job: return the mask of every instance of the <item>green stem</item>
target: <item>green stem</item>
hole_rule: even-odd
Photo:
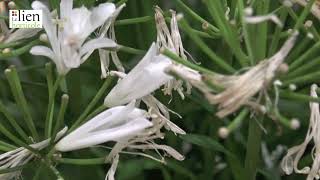
[[[118,50],[124,52],[126,52],[132,54],[141,55],[143,55],[147,52],[144,50],[142,50],[134,48],[121,45],[118,45]]]
[[[3,59],[13,57],[19,56],[27,52],[34,46],[40,44],[40,40],[35,40],[26,45],[20,48],[15,50],[12,50],[8,53],[1,53],[0,51],[0,59]]]
[[[145,16],[143,17],[133,18],[127,19],[117,20],[115,23],[116,26],[130,25],[132,24],[143,23],[151,21],[153,21],[154,18],[150,16]]]
[[[67,94],[63,94],[65,95],[62,95],[61,100],[61,105],[58,116],[53,132],[53,134],[50,141],[50,144],[54,144],[52,143],[54,142],[59,129],[63,123],[64,122],[64,118],[65,112],[66,111],[69,100],[69,96]]]
[[[36,154],[38,154],[37,150],[33,148],[27,144],[22,141],[14,135],[9,131],[0,123],[0,132],[4,135],[9,139],[15,143],[19,146],[23,147],[27,149]]]
[[[3,141],[0,141],[0,146],[1,148],[0,149],[3,151],[7,152],[13,150],[17,148],[16,146],[10,144]]]
[[[53,87],[49,87],[51,86],[48,84],[48,88],[52,88],[51,90],[49,89],[49,100],[47,113],[46,118],[45,134],[47,138],[49,138],[51,137],[53,121],[54,108],[55,102],[55,98],[56,92],[60,84],[60,83],[64,77],[60,75],[59,75],[54,84]]]
[[[180,23],[183,27],[183,29],[193,41],[194,43],[198,45],[203,52],[208,55],[209,59],[220,67],[226,71],[230,73],[234,73],[236,70],[222,59],[222,58],[217,55],[216,54],[216,53],[211,50],[211,48],[207,46],[205,42],[198,36],[195,34],[194,34],[192,30],[188,24],[185,20],[180,20]]]
[[[246,108],[242,110],[237,116],[227,127],[230,132],[231,132],[239,127],[243,121],[247,116],[249,113],[249,109]]]
[[[100,158],[84,159],[78,159],[64,158],[60,158],[56,160],[58,162],[64,164],[82,165],[95,165],[106,164],[105,161],[106,158],[104,157]]]
[[[110,76],[109,75],[95,96],[91,101],[83,112],[80,116],[71,127],[69,130],[69,132],[71,132],[81,124],[92,110],[96,105],[101,98],[105,93],[105,92],[107,89],[111,84],[114,78]]]
[[[167,49],[164,49],[161,53],[166,56],[173,60],[174,61],[180,64],[182,64],[188,67],[198,71],[204,73],[212,75],[215,75],[215,73],[210,70],[197,65],[192,63],[187,60],[184,59],[180,57],[174,53]]]
[[[178,6],[178,7],[182,8],[185,12],[196,20],[200,22],[202,24],[206,23],[208,24],[208,28],[217,33],[219,32],[219,29],[206,21],[206,20],[201,17],[190,8],[186,5],[180,0],[174,0]]]
[[[241,47],[240,41],[238,37],[238,35],[235,29],[231,25],[229,21],[225,18],[225,8],[224,10],[222,3],[221,5],[221,1],[211,0],[206,0],[205,2],[212,17],[215,21],[217,25],[220,30],[221,34],[224,38],[226,42],[232,50],[232,51],[236,58],[239,62],[242,67],[248,66],[247,65],[249,60],[247,56],[244,53]]]
[[[32,143],[31,139],[29,137],[28,139],[28,135],[25,132],[20,126],[17,122],[15,118],[9,113],[5,106],[1,101],[0,99],[0,113],[1,111],[12,126],[17,132],[24,140],[24,141],[28,143]]]
[[[313,97],[308,95],[292,92],[290,91],[280,90],[280,94],[281,98],[294,100],[300,102],[316,102],[320,103],[320,98]]]
[[[23,114],[25,121],[31,133],[33,138],[34,138],[36,142],[39,138],[38,132],[36,130],[31,114],[30,110],[21,86],[19,77],[17,72],[16,70],[13,66],[9,68],[11,69],[6,69],[5,72],[7,78],[12,92],[16,102],[21,110]]]
[[[308,1],[308,2],[303,11],[299,17],[294,27],[294,30],[298,30],[303,24],[306,18],[310,12],[311,8],[315,2],[317,0],[312,0]]]
[[[314,73],[310,73],[302,76],[297,77],[292,79],[286,80],[283,82],[283,86],[288,86],[290,84],[294,84],[298,85],[301,84],[314,83],[314,81],[319,80],[320,72],[312,72]]]
[[[261,141],[262,135],[262,130],[258,123],[254,119],[251,119],[250,123],[249,121],[249,132],[248,137],[246,150],[247,150],[246,154],[245,163],[245,168],[246,180],[255,180],[258,164],[260,157],[259,158],[260,152]]]
[[[299,67],[306,61],[308,60],[318,53],[320,48],[320,42],[318,42],[315,44],[305,52],[297,59],[294,61],[293,62],[293,63],[289,65],[289,70],[291,71]]]

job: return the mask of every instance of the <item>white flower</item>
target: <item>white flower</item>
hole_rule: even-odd
[[[289,149],[286,155],[281,162],[281,166],[284,172],[288,175],[293,172],[301,174],[308,174],[307,180],[319,179],[320,175],[320,133],[320,120],[319,103],[314,102],[310,102],[310,111],[311,111],[308,131],[305,138],[304,142]],[[306,149],[308,145],[313,139],[314,145],[312,152],[311,150],[313,162],[312,166],[306,166],[301,169],[298,168],[298,164],[300,160],[304,154]],[[316,84],[311,86],[311,94],[310,92],[311,97],[317,98],[316,88],[318,88]]]
[[[76,150],[104,143],[110,141],[119,141],[128,137],[134,136],[148,127],[152,126],[152,124],[147,118],[147,112],[143,110],[134,107],[135,100],[126,106],[118,106],[107,110],[103,112],[96,116],[62,139],[56,144],[55,149],[62,152]]]
[[[20,148],[10,151],[0,155],[0,170],[3,170],[8,168],[12,168],[24,165],[28,163],[31,160],[37,156],[34,153],[27,149],[23,147],[20,147]],[[31,144],[30,146],[35,149],[37,150],[41,150],[48,146],[50,142],[51,138],[48,139],[35,144]],[[0,179],[11,179],[16,177],[20,175],[20,171],[19,171],[11,173],[1,174],[0,175]],[[65,128],[58,132],[56,137],[55,140],[56,141],[59,139],[67,132],[68,128]]]
[[[60,7],[60,19],[53,20],[49,10],[45,5],[38,1],[34,1],[32,4],[33,9],[43,10],[43,25],[51,45],[51,49],[44,46],[36,46],[31,49],[30,52],[35,55],[40,55],[47,56],[55,62],[58,72],[63,75],[67,73],[72,68],[76,68],[88,58],[88,54],[91,54],[93,50],[101,48],[114,48],[118,45],[113,41],[107,38],[97,38],[86,41],[91,33],[103,24],[112,14],[115,10],[115,5],[111,3],[104,3],[90,10],[83,6],[79,8],[73,8],[73,0],[61,0]]]
[[[154,42],[147,53],[143,58],[123,79],[118,82],[105,99],[104,104],[109,107],[125,104],[133,100],[141,98],[151,93],[167,82],[173,78],[164,72],[165,68],[169,66],[172,63],[170,59],[162,55],[157,54],[157,48]]]

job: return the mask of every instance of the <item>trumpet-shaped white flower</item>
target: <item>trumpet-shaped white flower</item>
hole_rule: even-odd
[[[151,93],[167,82],[173,78],[164,72],[165,68],[171,64],[171,60],[164,56],[160,54],[159,56],[157,53],[157,48],[154,42],[147,53],[143,58],[123,79],[118,82],[105,99],[104,104],[109,107],[125,104],[133,100],[141,98]]]
[[[310,110],[311,112],[310,117],[309,128],[304,141],[302,144],[293,147],[289,149],[286,155],[281,162],[281,166],[284,172],[288,175],[293,172],[301,174],[308,174],[307,180],[319,179],[320,175],[320,120],[319,103],[314,102],[310,102]],[[306,149],[308,145],[313,139],[314,147],[311,155],[313,159],[313,163],[311,167],[306,166],[301,169],[298,168],[298,164]],[[318,97],[316,91],[318,87],[314,84],[311,88],[311,96],[316,98]]]
[[[113,41],[107,38],[97,38],[86,41],[91,33],[99,27],[104,24],[107,19],[109,19],[112,14],[115,10],[115,5],[111,3],[104,3],[90,10],[83,6],[79,8],[73,8],[73,0],[61,0],[60,7],[60,19],[53,20],[49,10],[45,5],[38,1],[34,1],[32,4],[33,9],[43,10],[43,25],[51,45],[51,49],[44,46],[35,46],[30,51],[32,54],[45,56],[53,60],[57,67],[59,74],[65,74],[72,68],[76,68],[87,59],[93,50],[101,48],[114,48],[118,45]]]
[[[0,155],[0,170],[3,170],[9,168],[13,168],[15,167],[24,165],[37,156],[32,152],[24,147],[20,147],[20,148],[10,151]],[[37,150],[41,150],[48,146],[50,142],[51,138],[48,139],[35,144],[31,144],[30,146],[35,149]],[[11,179],[16,177],[20,175],[20,171],[16,172],[3,174],[0,174],[0,179]],[[65,128],[58,132],[55,141],[59,140],[63,135],[67,132],[68,128]]]
[[[143,110],[134,107],[135,100],[126,106],[118,106],[107,110],[101,113],[81,126],[77,129],[69,134],[58,142],[55,146],[56,150],[64,152],[69,151],[85,148],[96,145],[104,143],[110,141],[118,141],[127,137],[135,136],[146,128],[147,128],[153,125],[147,118],[147,112]]]

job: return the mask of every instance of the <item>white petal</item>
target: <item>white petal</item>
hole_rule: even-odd
[[[111,91],[106,97],[104,102],[106,106],[111,107],[127,103],[135,99],[141,98],[151,93],[173,78],[164,73],[164,69],[171,64],[170,60],[164,56],[160,55],[155,55],[156,51],[155,47],[153,44],[141,62],[125,77],[121,80],[119,82]]]
[[[49,48],[45,46],[34,46],[30,51],[31,54],[36,55],[45,56],[49,58],[54,61],[55,61],[55,56],[52,50]]]
[[[61,14],[60,18],[62,19],[65,18],[70,17],[73,6],[73,0],[61,0],[60,7],[60,16]]]
[[[95,38],[97,39],[93,39],[87,42],[81,47],[80,52],[80,56],[82,56],[87,53],[96,49],[103,48],[113,48],[117,47],[117,44],[112,40],[108,38]]]
[[[92,13],[90,17],[90,24],[91,26],[89,32],[88,30],[88,35],[92,33],[94,30],[103,25],[106,21],[108,19],[112,16],[116,9],[115,5],[112,3],[102,3],[104,4],[100,4],[99,6],[92,9]]]
[[[37,28],[39,29],[18,29],[9,35],[9,36],[5,41],[5,43],[15,42],[16,41],[29,38],[34,36],[43,29]]]
[[[60,45],[58,41],[57,34],[57,28],[55,24],[53,23],[50,11],[49,10],[46,6],[39,1],[34,1],[32,4],[32,8],[38,10],[42,10],[43,18],[43,26],[47,34],[48,38],[53,50],[56,54],[60,54]]]
[[[66,138],[62,139],[56,146],[57,151],[70,151],[85,148],[103,143],[110,141],[116,141],[122,138],[123,138],[134,135],[140,132],[146,128],[152,126],[152,123],[147,120],[148,119],[139,118],[131,121],[121,126],[116,127],[114,128],[101,131],[90,134],[86,137],[81,138],[71,141]]]

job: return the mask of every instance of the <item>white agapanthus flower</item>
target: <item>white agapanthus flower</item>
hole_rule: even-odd
[[[24,165],[26,164],[34,158],[37,156],[34,153],[27,149],[23,147],[20,147],[20,148],[10,151],[0,155],[0,170],[3,170],[8,168],[12,168]],[[41,150],[47,147],[50,143],[50,137],[49,139],[33,144],[29,145],[36,150]],[[15,172],[3,174],[0,174],[0,179],[6,179],[6,180],[14,178],[19,176],[21,172],[19,170]],[[59,140],[63,135],[67,132],[68,128],[65,128],[58,132],[55,141]]]
[[[141,109],[135,108],[135,101],[133,101],[126,106],[120,106],[114,107],[103,112],[96,116],[80,127],[63,138],[56,144],[55,149],[63,152],[81,149],[104,143],[110,141],[116,142],[129,137],[137,135],[138,133],[153,125],[147,118],[147,112]]]
[[[174,63],[170,59],[160,54],[160,48],[167,48],[171,50],[175,53],[184,58],[186,58],[182,44],[177,22],[176,12],[172,11],[171,30],[170,33],[169,29],[166,24],[160,8],[156,6],[155,11],[155,17],[157,29],[157,42],[152,44],[147,53],[139,63],[121,80],[118,83],[110,92],[105,99],[105,105],[109,107],[125,104],[135,99],[139,99],[143,97],[148,95],[165,84],[164,93],[170,95],[173,89],[178,91],[181,96],[184,98],[182,84],[184,83],[180,80],[176,80],[172,77],[168,75],[164,72],[165,68]],[[187,92],[190,92],[191,85],[188,85]]]
[[[39,1],[34,1],[31,8],[43,11],[43,25],[48,37],[51,47],[51,49],[45,46],[35,46],[30,51],[31,54],[45,56],[53,60],[57,67],[58,73],[64,75],[72,68],[76,68],[88,58],[88,54],[91,54],[93,50],[101,48],[116,48],[117,44],[108,38],[99,38],[88,40],[89,35],[108,20],[115,11],[115,5],[111,3],[104,3],[90,10],[83,6],[79,8],[73,8],[73,0],[61,0],[60,7],[60,17],[56,19],[52,19],[49,9]]]
[[[172,77],[168,75],[164,72],[165,68],[169,66],[172,63],[170,59],[158,53],[158,49],[155,43],[153,43],[147,53],[139,63],[121,80],[116,84],[110,92],[105,99],[104,104],[109,107],[112,107],[124,104],[136,99],[139,99],[151,93],[172,79]]]
[[[171,112],[177,115],[181,118],[179,115],[171,110],[163,104],[157,99],[153,96],[154,95],[149,94],[137,100],[137,106],[139,106],[141,100],[145,105],[146,105],[149,110],[149,113],[154,115],[160,118],[157,120],[159,120],[165,123],[165,125],[164,125],[166,129],[171,131],[176,134],[187,134],[182,129],[172,122],[170,120],[170,112]],[[127,75],[124,73],[122,72],[112,71],[111,70],[110,75],[114,76],[118,76],[121,79],[125,78]]]
[[[180,161],[184,160],[184,156],[170,146],[162,144],[155,143],[156,140],[164,139],[165,134],[160,131],[164,128],[163,127],[168,129],[176,133],[185,134],[185,132],[177,126],[172,123],[166,119],[160,112],[162,108],[161,105],[153,105],[148,103],[153,103],[155,102],[150,95],[147,99],[143,100],[147,105],[154,107],[159,106],[159,108],[150,108],[149,112],[152,119],[152,126],[137,134],[130,137],[124,138],[120,141],[119,141],[113,146],[111,151],[106,159],[106,162],[110,162],[111,166],[107,174],[106,180],[114,180],[114,177],[117,166],[119,160],[119,156],[121,153],[128,154],[136,155],[146,157],[159,162],[165,163],[165,157],[168,156],[172,157]],[[152,155],[148,154],[146,150],[153,150],[157,155]]]
[[[310,112],[311,110],[309,126],[304,142],[299,145],[293,147],[289,149],[286,155],[281,162],[281,166],[284,172],[288,175],[292,174],[294,172],[300,174],[308,174],[307,180],[319,179],[320,175],[320,120],[319,103],[314,102],[310,102]],[[313,151],[312,149],[311,154],[313,162],[312,166],[306,166],[301,169],[299,169],[298,165],[300,160],[304,154],[306,149],[308,145],[312,140],[314,144]],[[311,86],[311,91],[310,95],[315,98],[318,98],[316,91],[318,87],[315,84]]]

